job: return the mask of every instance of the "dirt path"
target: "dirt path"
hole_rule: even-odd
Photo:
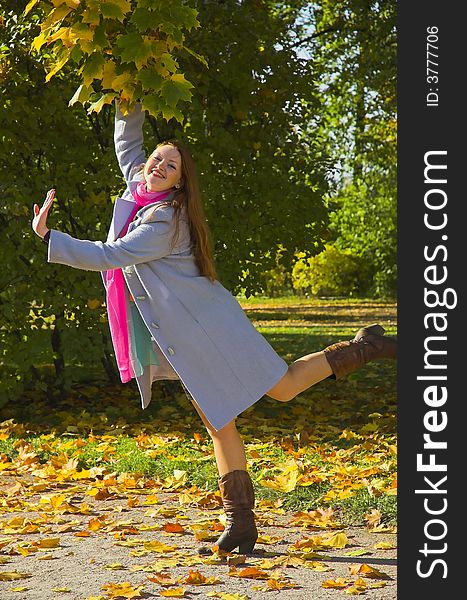
[[[45,497],[34,493],[28,498],[29,510],[15,510],[14,485],[18,486],[18,479],[10,478],[3,490],[4,499],[0,521],[0,572],[27,573],[28,577],[10,581],[0,581],[0,599],[5,600],[77,600],[127,597],[158,598],[161,591],[184,587],[186,598],[210,598],[214,592],[232,594],[231,599],[262,599],[270,595],[265,589],[268,580],[231,576],[226,559],[213,565],[216,556],[202,557],[196,552],[201,545],[213,543],[197,541],[194,534],[195,529],[219,522],[215,519],[223,514],[213,494],[206,496],[203,508],[196,507],[185,492],[152,492],[136,490],[128,495],[118,494],[100,500],[83,493],[83,487],[69,485],[64,491],[65,501],[58,491],[48,505]],[[386,579],[361,577],[360,593],[369,599],[396,600],[396,536],[394,532],[369,533],[366,528],[349,528],[320,531],[291,526],[292,513],[284,513],[279,509],[259,507],[256,511],[260,533],[254,556],[247,557],[246,563],[236,565],[237,573],[248,567],[254,567],[286,586],[269,592],[274,596],[280,594],[282,599],[321,599],[345,597],[350,593],[340,589],[322,588],[323,581],[346,578],[346,588],[359,577],[350,573],[351,568],[369,571],[365,564],[385,573]],[[349,541],[344,548],[329,548],[314,555],[292,550],[290,546],[299,540],[319,536],[327,537],[343,532]],[[191,570],[218,579],[218,583],[207,585],[184,583]],[[101,586],[126,582],[131,585],[127,596],[113,596]],[[147,579],[162,571],[171,575],[175,585],[165,586]],[[176,522],[185,530],[181,533],[164,531]],[[375,549],[374,544],[385,541],[391,549]],[[132,595],[131,589],[142,585],[138,595]],[[361,551],[359,556],[348,556],[349,552]],[[277,563],[288,559],[289,566]],[[292,557],[299,558],[294,567]],[[385,587],[370,587],[383,583]],[[207,532],[216,536],[216,531]]]

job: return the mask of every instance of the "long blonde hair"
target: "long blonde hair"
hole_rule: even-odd
[[[175,190],[175,195],[171,203],[174,209],[175,229],[172,246],[176,243],[179,233],[179,224],[182,208],[185,207],[188,220],[191,243],[196,263],[202,276],[208,277],[212,282],[218,279],[214,262],[211,235],[206,218],[202,201],[196,169],[192,156],[185,146],[175,139],[171,139],[157,144],[156,149],[162,146],[169,145],[175,147],[181,155],[181,187]],[[138,168],[138,173],[143,171],[145,164]]]

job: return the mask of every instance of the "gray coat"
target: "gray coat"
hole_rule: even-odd
[[[147,367],[137,381],[143,409],[151,402],[151,387],[154,380],[179,379],[216,430],[220,429],[261,397],[282,378],[289,366],[254,327],[233,295],[217,281],[213,283],[206,277],[200,276],[190,244],[190,236],[185,213],[180,223],[180,233],[177,244],[170,250],[174,224],[172,206],[161,207],[154,203],[140,209],[130,224],[126,235],[117,239],[134,206],[132,192],[141,178],[131,178],[134,167],[145,162],[142,131],[144,114],[138,104],[135,110],[124,118],[116,106],[115,147],[118,160],[127,184],[124,194],[116,200],[111,224],[106,242],[78,240],[63,232],[51,230],[48,248],[48,262],[64,264],[79,269],[101,272],[122,267],[126,285],[127,316],[131,318],[128,292],[129,288],[145,324],[150,332],[161,365]]]

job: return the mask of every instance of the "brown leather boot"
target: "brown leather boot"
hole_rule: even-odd
[[[253,510],[255,502],[254,490],[251,479],[247,471],[241,470],[234,470],[218,478],[218,482],[225,512],[227,516],[226,526],[222,534],[215,543],[223,551],[230,552],[238,546],[240,555],[252,552],[258,536]],[[201,554],[211,554],[211,548],[202,547],[197,551]]]
[[[383,327],[377,324],[373,325],[360,329],[351,341],[339,342],[324,349],[325,356],[333,372],[330,378],[335,379],[339,379],[357,370],[366,363],[376,359],[385,358],[396,359],[397,353],[397,342],[392,338],[383,337],[385,331]]]

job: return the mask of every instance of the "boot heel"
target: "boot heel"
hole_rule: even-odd
[[[256,542],[256,539],[252,539],[254,540],[249,540],[241,543],[240,545],[239,543],[239,554],[245,554],[252,553]]]

